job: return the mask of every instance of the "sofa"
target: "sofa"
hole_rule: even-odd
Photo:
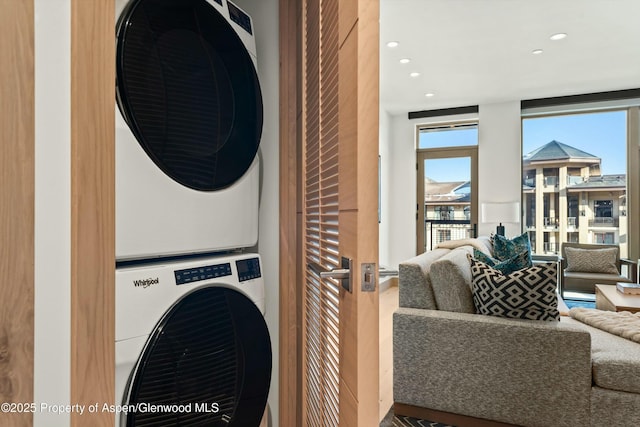
[[[404,415],[462,426],[636,426],[640,425],[640,344],[586,325],[570,317],[561,316],[559,321],[546,321],[515,319],[476,314],[473,302],[469,303],[471,292],[471,276],[469,254],[473,254],[473,246],[491,248],[489,238],[478,238],[472,245],[449,248],[438,248],[401,263],[399,267],[399,307],[394,314],[393,322],[394,410],[397,415]]]

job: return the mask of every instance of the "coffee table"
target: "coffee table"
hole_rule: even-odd
[[[640,312],[640,295],[632,295],[624,294],[618,291],[617,290],[615,285],[596,284],[596,308],[601,310],[614,311],[618,312],[623,311],[628,311],[633,313]]]

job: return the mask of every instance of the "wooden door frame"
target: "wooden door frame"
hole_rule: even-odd
[[[279,368],[279,425],[283,427],[302,426],[302,406],[300,402],[302,391],[301,323],[302,315],[302,278],[301,239],[302,233],[301,136],[302,105],[301,98],[301,42],[299,25],[302,21],[301,3],[297,0],[279,0],[279,41],[280,63],[279,92],[280,103],[279,128],[280,139],[279,148],[279,236]]]
[[[115,46],[113,41],[115,34],[115,0],[92,2],[81,0],[71,0],[71,397],[70,403],[89,406],[93,404],[113,404],[115,399]],[[82,415],[76,412],[71,414],[71,426],[100,425],[114,425],[114,414],[108,411],[86,412]]]
[[[114,305],[115,246],[114,173],[114,95],[115,91],[114,0],[87,2],[83,0],[71,0],[71,112],[72,182],[71,237],[72,241],[71,260],[71,404],[113,403],[115,374],[114,355],[115,342]],[[34,394],[35,188],[35,4],[33,0],[11,0],[4,3],[0,28],[3,59],[0,63],[0,85],[2,89],[2,174],[0,247],[2,254],[0,311],[3,319],[0,334],[0,350],[4,355],[0,364],[0,374],[4,381],[0,396],[2,402],[29,403],[34,401]],[[71,425],[114,425],[113,413],[99,411],[92,413],[86,411],[84,415],[72,414]],[[33,413],[0,413],[1,425],[33,426]]]

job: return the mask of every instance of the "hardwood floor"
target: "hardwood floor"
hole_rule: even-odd
[[[380,348],[379,367],[380,371],[379,378],[379,417],[381,421],[384,417],[393,403],[393,374],[392,329],[393,312],[398,308],[398,301],[399,296],[397,282],[397,278],[393,278],[381,284],[379,299],[379,334]]]

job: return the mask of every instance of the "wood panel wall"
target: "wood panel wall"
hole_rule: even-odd
[[[0,275],[0,403],[33,403],[34,327],[34,209],[35,182],[34,177],[35,151],[34,43],[34,1],[14,0],[3,0],[0,15]],[[0,426],[30,426],[34,423],[32,414],[27,412],[13,413],[2,410],[0,414]]]
[[[279,425],[283,427],[302,426],[302,417],[300,399],[302,387],[301,382],[301,327],[302,271],[298,254],[302,253],[301,244],[302,208],[300,159],[301,151],[299,146],[300,122],[302,114],[300,95],[300,42],[301,2],[294,0],[281,0],[279,13],[280,31],[279,39],[280,49],[280,113],[279,198],[280,258],[279,267],[280,277],[279,302],[280,306],[279,357]]]
[[[115,392],[115,158],[115,48],[114,44],[115,16],[114,0],[91,1],[71,0],[71,209],[71,404],[113,403]],[[114,426],[114,413],[98,411],[93,413],[87,411],[82,415],[74,413],[71,418],[72,426]]]

